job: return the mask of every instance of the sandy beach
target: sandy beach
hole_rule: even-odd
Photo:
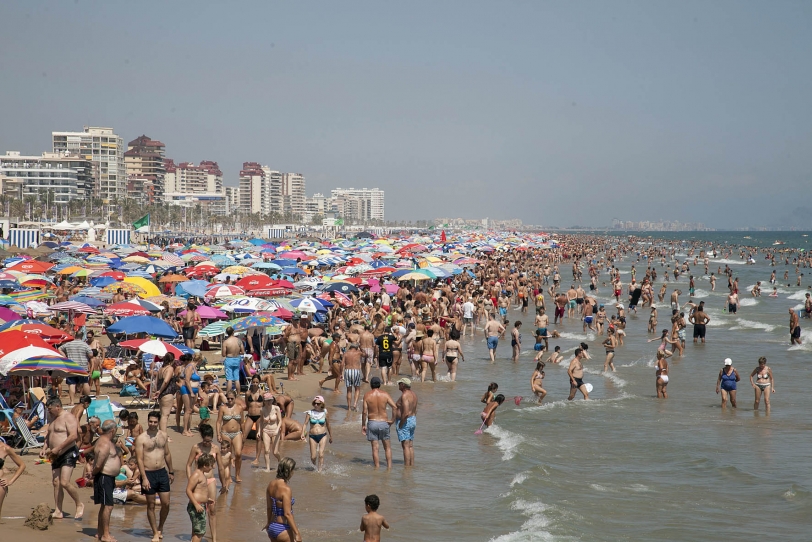
[[[80,520],[73,519],[73,505],[67,495],[65,502],[66,512],[71,517],[54,521],[52,526],[44,532],[24,526],[25,520],[39,503],[46,503],[53,509],[54,503],[50,463],[34,464],[40,459],[35,451],[21,456],[26,465],[26,470],[21,478],[11,488],[3,506],[2,524],[3,539],[39,541],[70,540],[79,540],[86,536],[95,537],[98,506],[93,504],[92,488],[78,488],[85,507],[84,517]],[[172,488],[173,509],[170,515],[187,523],[185,490],[186,480],[183,467],[191,447],[198,439],[196,430],[198,418],[195,414],[192,421],[194,437],[183,437],[175,427],[173,414],[170,418],[169,435],[171,440],[170,447],[177,476]],[[309,408],[310,402],[317,393],[319,379],[324,378],[306,367],[304,376],[299,376],[297,381],[288,382],[286,373],[276,373],[277,386],[283,383],[285,392],[295,400],[296,420],[302,422],[301,412]],[[113,516],[113,536],[121,540],[121,530],[131,531],[134,523],[146,521],[146,506],[128,503],[123,506],[116,506],[118,513]],[[244,448],[243,478],[245,482],[261,472],[249,465],[255,455],[255,440],[248,440]],[[129,397],[120,398],[114,386],[102,386],[102,392],[110,395],[111,400],[125,406],[131,401]],[[282,442],[282,455],[295,451],[297,458],[306,445],[298,442]],[[203,352],[209,364],[220,364],[223,358],[217,352]],[[174,536],[188,537],[188,527],[166,534]],[[147,409],[139,409],[140,423],[146,428]],[[74,481],[82,476],[83,465],[78,463],[73,475]],[[223,540],[229,539],[223,528]],[[147,529],[141,534],[148,539]],[[67,393],[63,397],[67,407]],[[219,375],[221,382],[224,376],[221,371]],[[86,424],[86,416],[80,422]],[[332,392],[325,390],[332,398]],[[9,460],[6,465],[14,465]],[[264,510],[264,500],[260,508]],[[220,514],[228,513],[225,509]]]

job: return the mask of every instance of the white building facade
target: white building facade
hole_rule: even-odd
[[[94,172],[95,178],[94,195],[108,202],[115,198],[125,198],[127,194],[126,185],[125,146],[122,138],[114,133],[113,128],[97,127],[84,127],[83,132],[52,132],[53,152],[78,156],[94,163]]]

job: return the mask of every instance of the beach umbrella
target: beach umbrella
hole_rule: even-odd
[[[70,298],[70,300],[79,303],[85,304],[94,309],[105,305],[105,303],[96,299],[90,297],[77,295]]]
[[[144,299],[138,298],[134,298],[131,302],[140,306],[152,312],[159,312],[163,309],[161,306],[153,302]]]
[[[188,282],[178,283],[175,288],[175,295],[183,297],[188,297],[192,296],[197,297],[205,297],[209,282],[200,280],[193,280]]]
[[[293,276],[300,275],[306,275],[307,273],[301,269],[297,267],[287,267],[282,269],[282,273]]]
[[[209,324],[202,329],[198,333],[199,336],[210,337],[221,335],[225,333],[225,329],[232,323],[228,321],[219,320],[221,321],[216,321]]]
[[[87,314],[96,314],[96,310],[94,308],[87,304],[73,300],[62,302],[50,306],[50,310],[58,312],[78,313]]]
[[[150,311],[147,309],[136,303],[130,302],[120,302],[108,306],[104,309],[104,313],[107,315],[124,317],[142,315],[149,315]]]
[[[187,301],[180,297],[171,297],[163,295],[158,296],[154,296],[147,298],[147,300],[158,305],[164,304],[162,302],[167,302],[170,309],[177,309],[182,308],[187,306]]]
[[[430,277],[426,274],[415,272],[411,272],[398,277],[398,281],[404,281],[413,280],[417,281],[422,280],[430,280]]]
[[[232,285],[217,285],[207,290],[204,297],[213,298],[219,298],[236,296],[241,295],[245,295],[245,291],[240,287]]]
[[[120,288],[123,294],[138,295],[145,295],[146,291],[139,285],[128,282],[117,282],[106,286],[101,289],[101,292],[111,293],[116,293]]]
[[[133,255],[125,257],[121,260],[128,263],[148,264],[150,261],[147,257],[138,255]]]
[[[336,291],[329,293],[327,292],[320,293],[317,297],[319,299],[337,303],[338,304],[343,307],[350,307],[353,305],[353,301],[349,297],[343,293]],[[332,293],[333,297],[331,297],[331,293]]]
[[[20,361],[8,372],[11,374],[22,376],[41,376],[60,377],[87,376],[87,371],[74,361],[60,355],[43,355],[41,353]]]
[[[165,275],[160,278],[158,282],[161,283],[170,283],[185,282],[190,280],[185,276],[178,274],[168,274],[170,275]]]
[[[264,269],[280,271],[283,268],[275,263],[271,262],[257,262],[250,267],[253,269]]]
[[[228,312],[236,312],[240,313],[261,311],[266,310],[270,310],[276,306],[273,301],[268,301],[253,297],[245,297],[236,299],[230,301],[221,307],[221,310]]]
[[[95,287],[102,288],[118,282],[114,277],[106,276],[97,276],[99,277],[94,277],[89,280],[90,284]]]
[[[44,273],[54,267],[54,264],[46,262],[42,262],[37,260],[23,260],[9,267],[8,270],[20,271],[28,274],[33,273]]]
[[[253,327],[281,326],[286,324],[282,319],[268,314],[262,315],[253,315],[231,322],[232,326],[235,331],[245,331]]]
[[[0,320],[3,320],[5,322],[11,322],[18,321],[21,319],[19,315],[13,311],[5,307],[0,307]]]
[[[127,334],[144,333],[158,337],[169,338],[175,338],[179,336],[167,323],[160,319],[150,316],[130,316],[122,319],[107,328],[107,333],[123,333]]]
[[[159,356],[163,356],[168,353],[172,353],[176,359],[185,354],[194,354],[194,351],[184,345],[167,343],[159,340],[145,339],[131,339],[133,340],[124,341],[119,344],[123,348],[133,350],[139,350],[145,353]]]
[[[258,274],[254,275],[249,275],[242,278],[235,282],[235,286],[243,288],[246,292],[250,292],[252,290],[263,288],[270,288],[274,282],[269,276],[262,274]]]
[[[203,305],[196,308],[196,311],[202,319],[221,319],[228,318],[227,314],[216,308]],[[178,314],[181,316],[185,315],[188,311],[183,311]]]
[[[162,294],[161,293],[157,286],[152,282],[144,278],[138,277],[126,277],[123,282],[125,284],[129,283],[139,287],[145,292],[137,294],[145,297],[149,297]]]
[[[325,292],[339,292],[344,294],[355,293],[359,292],[359,289],[354,285],[348,282],[342,282],[332,282],[324,286],[322,289]]]
[[[36,336],[50,344],[59,344],[74,339],[72,335],[39,321],[35,323],[24,323],[23,319],[15,322],[11,322],[11,326],[4,329],[12,331],[19,331]]]
[[[314,313],[319,312],[326,312],[327,310],[325,306],[322,302],[322,300],[311,298],[304,298],[291,301],[290,303],[293,307],[302,312]]]
[[[103,292],[100,288],[91,286],[83,289],[78,292],[77,295],[88,297],[97,297],[102,296]]]
[[[276,317],[285,320],[290,320],[293,316],[293,312],[283,307],[279,307],[273,310],[271,314]]]

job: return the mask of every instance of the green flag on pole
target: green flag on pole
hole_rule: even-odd
[[[133,227],[137,233],[148,233],[149,229],[150,221],[150,214],[148,214],[133,223]]]

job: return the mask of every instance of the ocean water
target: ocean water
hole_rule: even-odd
[[[615,353],[616,373],[603,374],[602,337],[584,332],[577,318],[552,327],[562,332],[562,338],[550,342],[565,351],[565,364],[546,366],[546,400],[538,406],[528,387],[533,368],[532,315],[511,311],[510,318],[523,320],[525,350],[517,364],[510,362],[510,340],[500,341],[497,363],[489,364],[483,335],[462,340],[466,361],[460,364],[457,382],[416,383],[413,388],[419,398],[415,469],[403,469],[400,444],[393,439],[394,469],[372,469],[370,447],[361,433],[359,413],[346,412],[344,396],[324,389],[335,439],[328,447],[326,472],[313,472],[304,444],[284,444],[283,454],[296,458],[300,466],[291,483],[296,499],[295,513],[305,540],[361,540],[358,529],[365,495],[376,492],[382,500],[380,511],[392,525],[384,540],[559,541],[676,540],[808,540],[812,513],[812,428],[806,387],[812,380],[812,325],[802,319],[804,345],[790,347],[787,308],[797,307],[812,276],[806,275],[802,290],[795,287],[793,268],[789,266],[792,287],[782,286],[779,297],[751,299],[745,290],[738,315],[725,313],[726,281],[719,279],[715,293],[705,278],[697,281],[698,294],[706,303],[711,319],[706,344],[692,344],[690,325],[684,358],[671,358],[667,400],[656,400],[654,362],[657,342],[646,343],[647,310],[629,315],[626,344]],[[264,488],[272,475],[255,471],[221,503],[218,518],[222,538],[265,539],[260,530],[265,521]],[[579,341],[588,341],[593,359],[586,363],[586,381],[595,385],[589,401],[565,401],[569,390],[565,367]],[[754,411],[749,375],[765,355],[777,381],[771,412]],[[731,357],[741,376],[737,409],[722,409],[714,386],[725,357]],[[712,264],[712,271],[728,262],[744,286],[761,280],[766,294],[771,269],[761,256],[755,265],[743,265],[736,254]],[[494,426],[478,437],[480,399],[491,380],[508,399],[499,409]],[[189,532],[182,489],[178,488],[169,532]],[[133,534],[146,527],[143,510],[129,506],[125,512]],[[625,271],[646,266],[628,259],[618,264]],[[667,283],[687,293],[686,277]],[[781,237],[771,231],[763,241],[765,247]],[[599,302],[608,302],[609,287],[598,291]],[[666,326],[668,309],[660,310],[660,329]],[[730,243],[748,242],[729,233]],[[775,267],[782,277],[785,265]]]

